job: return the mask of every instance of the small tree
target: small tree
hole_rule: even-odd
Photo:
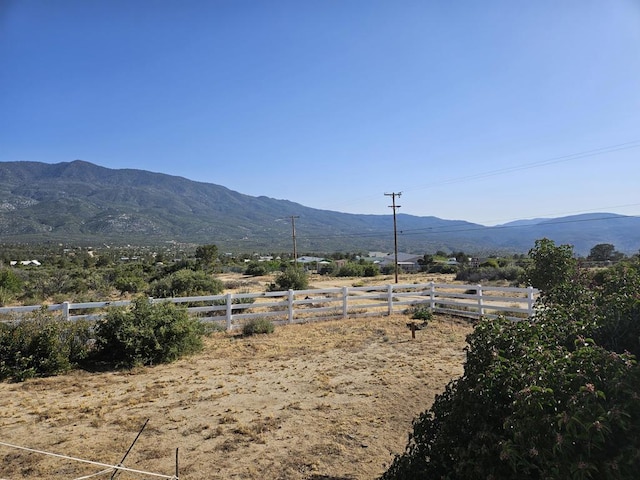
[[[590,253],[587,258],[589,260],[602,262],[619,260],[624,255],[621,253],[616,251],[613,244],[598,244],[591,248]]]
[[[208,270],[213,268],[218,257],[218,247],[212,243],[208,245],[202,245],[197,247],[195,254],[197,261],[197,265],[204,270]]]
[[[152,283],[149,290],[150,295],[157,298],[165,298],[175,296],[204,295],[216,295],[221,293],[224,289],[223,283],[219,280],[202,271],[195,271],[188,269],[183,269],[175,272],[164,278]]]
[[[577,270],[577,262],[573,255],[573,248],[569,245],[564,245],[556,246],[554,242],[546,238],[535,240],[535,246],[529,252],[531,262],[526,269],[525,273],[525,277],[528,284],[541,290],[543,294],[547,293],[559,286],[569,281],[575,274]]]
[[[269,291],[304,290],[308,288],[308,276],[304,271],[294,266],[290,266],[283,272],[278,275],[274,281],[268,287]]]
[[[153,304],[147,298],[141,297],[134,301],[132,308],[114,309],[107,314],[106,319],[97,323],[95,331],[99,353],[99,357],[117,366],[131,367],[137,365],[149,365],[174,361],[182,356],[196,352],[202,348],[203,327],[197,320],[189,316],[185,308],[169,302]]]

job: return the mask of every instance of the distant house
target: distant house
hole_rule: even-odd
[[[37,260],[25,260],[23,261],[10,261],[10,266],[15,266],[19,265],[24,266],[41,266],[41,262]]]
[[[416,271],[420,269],[420,264],[419,266],[418,260],[420,260],[424,257],[422,255],[418,255],[398,252],[398,256],[397,261],[399,267],[406,271]],[[374,262],[382,267],[386,266],[391,265],[395,266],[395,254],[388,254],[379,261]]]

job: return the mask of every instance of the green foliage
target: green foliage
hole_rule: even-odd
[[[149,290],[149,294],[156,298],[163,298],[179,296],[217,295],[223,292],[224,288],[223,283],[219,280],[202,271],[194,271],[190,269],[182,269],[171,274],[152,283]]]
[[[621,253],[616,251],[614,244],[597,244],[591,249],[589,254],[587,258],[589,260],[602,262],[609,261],[613,261],[620,260],[624,255]]]
[[[308,288],[308,276],[303,270],[294,266],[290,266],[285,271],[280,273],[268,287],[269,292],[270,291],[304,290]]]
[[[528,284],[540,290],[544,294],[550,293],[554,288],[562,286],[569,282],[576,272],[577,268],[577,262],[573,255],[573,251],[571,245],[562,245],[558,246],[551,240],[545,238],[536,240],[535,245],[529,252],[529,256],[532,261],[525,270],[525,279]]]
[[[433,316],[433,313],[429,307],[424,305],[415,305],[409,312],[412,319],[419,320],[423,320],[425,323],[431,320]]]
[[[6,292],[11,294],[15,294],[21,291],[23,284],[23,282],[19,276],[11,269],[4,268],[0,270],[0,288]]]
[[[266,275],[269,271],[266,265],[262,262],[250,262],[247,266],[245,273],[246,275],[257,276],[261,276]]]
[[[488,281],[506,280],[512,282],[517,282],[524,274],[524,268],[513,266],[497,267],[470,267],[466,266],[461,268],[456,275],[455,279],[461,281],[476,283]]]
[[[185,308],[168,302],[153,304],[143,296],[134,301],[131,308],[111,309],[104,320],[96,323],[96,337],[100,358],[117,366],[131,367],[137,365],[149,365],[174,361],[182,356],[199,351],[202,347],[203,327],[197,320],[189,316]]]
[[[365,263],[364,265],[363,272],[363,276],[366,277],[374,277],[380,274],[380,269],[378,265],[377,264],[369,263]]]
[[[537,242],[538,249],[531,250],[535,262],[541,263],[543,258],[556,259],[561,265],[534,266],[551,294],[543,295],[534,321],[513,322],[502,319],[481,321],[469,337],[464,375],[449,384],[430,409],[416,418],[405,453],[397,457],[382,479],[442,478],[451,479],[621,479],[635,478],[640,464],[640,369],[634,356],[640,354],[640,266],[636,263],[623,264],[592,277],[573,270],[571,250]]]
[[[16,381],[22,381],[28,378],[54,375],[67,371],[79,362],[85,359],[88,354],[91,336],[89,324],[83,321],[69,322],[56,317],[45,311],[38,311],[30,317],[14,323],[0,323],[0,380],[10,379]]]
[[[243,325],[242,334],[248,336],[258,334],[268,334],[273,333],[275,328],[273,322],[265,318],[260,318],[256,319],[252,319],[247,322]]]
[[[119,276],[114,280],[113,284],[115,288],[119,290],[121,294],[128,293],[132,293],[134,294],[143,292],[147,286],[147,285],[144,279],[138,276],[132,274]]]
[[[201,245],[196,248],[195,255],[197,260],[197,264],[202,268],[206,270],[213,268],[217,260],[218,256],[218,247],[212,243],[208,245]]]
[[[365,266],[363,264],[352,262],[347,262],[338,269],[336,276],[341,277],[359,277],[364,276],[364,270]]]

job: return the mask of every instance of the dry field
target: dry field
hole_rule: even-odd
[[[119,472],[118,479],[168,478],[175,474],[177,448],[180,479],[373,479],[382,473],[396,454],[403,452],[412,419],[427,408],[449,380],[461,374],[466,336],[471,330],[469,323],[444,317],[436,318],[412,340],[405,315],[387,317],[343,320],[281,326],[272,334],[244,338],[238,334],[216,333],[207,338],[203,353],[170,364],[119,372],[75,372],[58,377],[30,380],[23,383],[0,383],[0,442],[111,465],[118,464],[148,418],[149,422],[124,462],[126,467],[163,476]],[[113,478],[111,471],[96,476],[104,467],[0,445],[0,479],[46,479]]]
[[[471,330],[468,324],[445,318],[436,319],[412,339],[403,316],[282,326],[274,334],[244,338],[219,332],[208,339],[203,353],[171,364],[122,372],[97,373],[77,372],[58,377],[32,380],[17,384],[0,383],[0,441],[12,444],[113,465],[119,462],[147,418],[149,423],[125,461],[126,467],[169,476],[175,473],[175,449],[179,449],[179,478],[194,479],[264,478],[271,479],[371,479],[380,475],[396,453],[403,450],[412,419],[429,405],[449,380],[461,373],[465,335]],[[101,471],[101,467],[0,446],[0,478],[77,478]],[[155,478],[124,472],[118,478]]]

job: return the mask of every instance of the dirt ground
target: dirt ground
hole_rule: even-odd
[[[93,373],[80,371],[57,377],[30,380],[23,383],[0,383],[0,442],[111,465],[118,464],[148,418],[148,423],[123,464],[127,467],[157,475],[121,472],[118,479],[169,478],[176,473],[176,455],[180,479],[374,479],[383,473],[395,455],[403,451],[413,418],[430,406],[434,398],[451,379],[462,374],[465,339],[472,327],[464,321],[441,317],[435,319],[413,339],[405,316],[353,319],[281,326],[273,334],[248,337],[218,332],[207,338],[204,352],[174,363],[122,372]],[[105,467],[0,445],[0,479],[50,478],[65,479],[88,478]],[[112,478],[111,471],[91,478]]]

